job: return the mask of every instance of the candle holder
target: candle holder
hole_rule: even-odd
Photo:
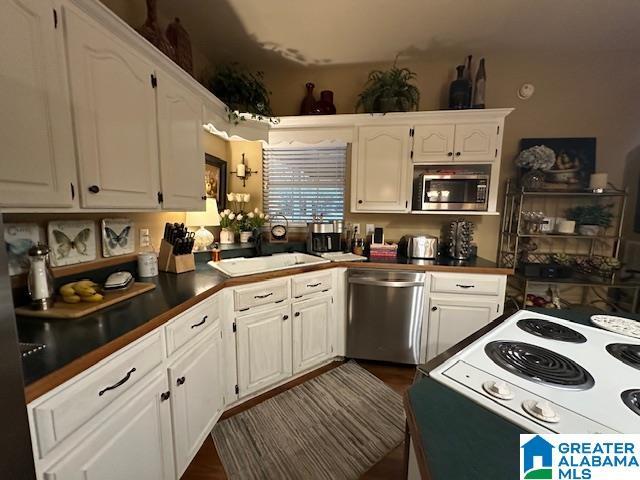
[[[232,174],[234,174],[243,181],[243,187],[246,187],[246,181],[252,174],[257,173],[257,170],[252,170],[246,162],[245,157],[245,153],[242,153],[241,163],[238,164],[235,171],[231,171]]]

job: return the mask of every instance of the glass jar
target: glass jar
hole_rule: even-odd
[[[53,277],[49,263],[49,256],[50,250],[48,246],[39,243],[28,250],[28,255],[30,262],[30,267],[27,280],[27,285],[32,307],[37,310],[46,310],[54,304],[53,300],[54,288]]]

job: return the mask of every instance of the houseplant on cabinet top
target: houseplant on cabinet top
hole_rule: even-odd
[[[585,205],[573,207],[566,211],[567,219],[575,221],[578,225],[579,234],[595,236],[604,233],[604,230],[610,226],[614,215],[611,211],[612,205],[604,205],[596,203],[591,205]]]
[[[236,124],[247,118],[242,113],[248,113],[252,119],[261,120],[268,120],[272,123],[279,123],[273,114],[270,104],[269,92],[264,84],[263,75],[261,71],[253,73],[235,63],[218,65],[207,84],[207,88],[228,106],[228,120]]]
[[[420,95],[417,87],[409,82],[416,78],[416,74],[407,68],[398,68],[395,62],[391,69],[385,71],[377,70],[370,72],[368,78],[364,91],[359,94],[356,106],[356,112],[361,108],[367,113],[381,113],[416,110],[418,109]]]

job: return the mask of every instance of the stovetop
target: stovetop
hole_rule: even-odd
[[[430,372],[432,378],[452,388],[500,415],[533,432],[584,433],[640,433],[640,340],[530,311],[520,311]]]

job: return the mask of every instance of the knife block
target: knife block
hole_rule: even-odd
[[[195,270],[195,261],[193,253],[178,255],[173,255],[173,245],[162,238],[158,260],[158,269],[165,272],[176,273],[177,274]]]

